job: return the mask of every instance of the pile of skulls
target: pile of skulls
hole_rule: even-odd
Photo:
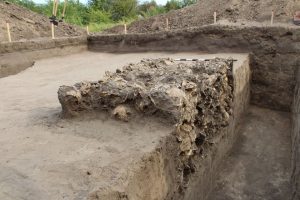
[[[62,107],[64,116],[71,116],[78,115],[81,111],[94,110],[108,110],[116,117],[124,121],[128,121],[134,112],[150,115],[157,113],[164,113],[172,119],[176,125],[176,136],[180,144],[181,151],[186,155],[192,155],[197,149],[197,145],[201,145],[207,137],[216,134],[221,127],[227,125],[231,111],[231,104],[233,100],[232,74],[232,61],[225,59],[220,59],[216,58],[208,61],[187,62],[183,63],[177,62],[171,59],[146,59],[136,64],[130,64],[115,72],[116,73],[107,72],[103,79],[97,82],[84,82],[78,83],[73,86],[60,86],[58,93],[58,97]]]

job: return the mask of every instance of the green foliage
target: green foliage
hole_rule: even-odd
[[[114,21],[125,20],[129,18],[135,18],[137,14],[137,0],[111,0],[112,4],[112,8],[111,13],[112,11],[112,17]]]
[[[100,31],[106,28],[109,28],[119,24],[127,23],[131,22],[135,20],[140,16],[145,18],[168,12],[168,11],[181,8],[193,4],[198,0],[169,0],[165,6],[158,5],[154,0],[138,4],[138,0],[89,0],[87,5],[80,3],[79,0],[68,0],[68,2],[65,17],[65,21],[68,23],[83,26],[89,25],[90,31]],[[52,14],[53,0],[49,0],[44,4],[37,4],[32,0],[7,0],[9,1],[27,8],[33,11],[50,17]],[[61,14],[63,10],[63,0],[59,0],[61,1],[58,8],[58,18],[61,19]]]
[[[167,2],[166,6],[165,6],[167,11],[179,9],[182,7],[182,1],[178,0],[171,0]]]
[[[89,23],[95,23],[93,24],[102,23],[108,23],[106,24],[112,23],[111,17],[111,13],[109,12],[104,11],[100,10],[98,10],[93,8],[91,9],[90,9],[88,13]]]
[[[92,32],[100,32],[106,29],[112,28],[113,27],[119,24],[119,23],[112,22],[110,23],[91,23],[87,26],[89,26],[89,31]]]
[[[167,11],[179,9],[184,7],[188,6],[197,2],[197,0],[169,0],[166,5],[165,7]]]
[[[139,14],[140,15],[145,18],[153,16],[167,12],[166,11],[166,10],[164,6],[161,6],[157,5],[157,3],[153,0],[149,2],[144,2],[144,3],[138,6],[138,10]]]
[[[65,21],[71,24],[74,24],[82,26],[82,25],[86,25],[88,24],[90,20],[89,9],[83,4],[78,1],[74,0],[69,0],[67,6],[65,16]],[[59,7],[58,13],[59,13],[58,17],[61,17],[61,14],[63,10],[63,4],[60,4]]]
[[[40,6],[34,3],[33,1],[29,0],[7,0],[10,2],[20,5],[29,9],[35,12],[40,12]]]
[[[155,0],[151,0],[153,1],[147,1],[142,4],[139,5],[138,8],[139,11],[146,12],[150,9],[152,9],[156,7],[158,7],[158,6]]]
[[[89,24],[89,28],[90,32],[100,32],[106,29],[108,29],[118,25],[123,25],[124,23],[125,22],[121,21],[119,22],[103,23],[91,23]],[[133,19],[128,19],[128,21],[126,23],[129,24],[133,22],[135,20]]]
[[[96,10],[100,10],[108,12],[111,10],[111,0],[89,0],[89,1],[88,5],[94,9]]]
[[[197,0],[182,0],[182,5],[180,6],[185,7],[191,5],[197,2]]]

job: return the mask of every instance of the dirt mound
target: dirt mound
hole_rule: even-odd
[[[293,14],[297,9],[300,9],[300,2],[297,0],[208,0],[199,0],[199,2],[183,9],[172,11],[164,15],[155,16],[148,19],[133,22],[128,28],[128,32],[137,33],[141,33],[166,30],[166,19],[168,19],[170,29],[178,29],[190,27],[194,27],[213,23],[213,14],[216,10],[218,16],[218,20],[227,20],[231,22],[242,21],[257,21],[259,22],[270,21],[272,10],[275,12],[275,22],[292,22]],[[121,25],[108,30],[104,33],[122,33],[124,29]]]
[[[138,116],[139,114],[148,115],[158,115],[161,117],[171,119],[176,127],[176,136],[180,144],[181,152],[187,155],[191,155],[201,150],[200,146],[209,138],[213,137],[217,134],[221,127],[227,126],[229,121],[229,117],[232,113],[231,106],[233,98],[232,62],[224,59],[214,59],[209,61],[205,61],[186,63],[178,63],[170,59],[151,59],[144,60],[137,64],[131,64],[114,73],[107,72],[105,78],[97,82],[84,82],[76,84],[73,86],[61,86],[58,92],[58,97],[65,115],[77,115],[80,111],[102,109],[110,111],[112,115],[124,121],[130,120],[130,117]]]
[[[24,39],[33,39],[38,38],[51,37],[51,26],[48,17],[33,12],[27,9],[14,4],[10,3],[0,0],[0,28],[1,32],[0,37],[0,42],[9,40],[7,39],[6,24],[7,20],[10,24],[11,36],[13,41],[16,41]],[[72,26],[65,23],[60,23],[58,27],[56,27],[55,32],[56,37],[74,36],[78,36],[84,34],[84,30],[78,27]]]

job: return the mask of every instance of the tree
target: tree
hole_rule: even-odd
[[[183,3],[178,0],[171,0],[167,2],[165,6],[165,7],[167,11],[179,9],[182,7],[181,4],[181,3]]]
[[[153,0],[152,1],[148,1],[147,3],[147,1],[143,3],[138,6],[138,13],[144,17],[149,17],[157,15],[163,13],[165,13],[165,9],[164,6],[161,6],[157,5],[157,3]]]
[[[103,23],[110,23],[112,22],[111,18],[111,14],[108,12],[97,9],[94,9],[92,8],[88,10],[88,12],[89,23],[94,23],[98,24]]]
[[[111,0],[89,0],[88,3],[88,5],[94,9],[103,10],[101,11],[109,12],[111,10],[112,6]]]
[[[112,16],[113,20],[117,21],[122,20],[126,20],[126,18],[135,18],[137,14],[137,4],[138,6],[137,0],[111,0],[112,4],[112,8],[111,13],[112,11]]]
[[[182,3],[182,7],[185,7],[193,4],[197,2],[197,0],[183,0]]]
[[[138,6],[138,10],[142,12],[147,12],[149,10],[154,8],[158,6],[155,0],[151,0],[153,1],[147,1],[143,3]]]

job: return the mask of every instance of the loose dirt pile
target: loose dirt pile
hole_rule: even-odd
[[[40,15],[20,6],[0,0],[0,32],[1,30],[0,38],[0,42],[4,41],[8,41],[6,27],[6,22],[10,23],[12,41],[16,41],[24,39],[34,39],[38,38],[51,37],[51,27],[49,19],[47,16]],[[85,33],[81,28],[69,25],[65,23],[60,23],[58,27],[56,27],[55,32],[56,37],[73,36],[77,36],[81,35]]]
[[[216,10],[218,16],[218,20],[227,20],[231,22],[241,21],[254,21],[261,22],[270,21],[272,9],[275,13],[274,22],[291,22],[295,11],[300,9],[300,2],[297,0],[208,0],[199,0],[199,2],[183,9],[172,11],[164,15],[155,16],[148,19],[133,22],[128,28],[128,32],[137,33],[143,33],[155,31],[167,30],[166,21],[167,18],[169,22],[169,29],[180,29],[190,27],[195,27],[213,23],[213,14]],[[103,32],[106,33],[120,33],[124,32],[123,26],[118,26]]]
[[[192,155],[196,152],[201,153],[201,147],[204,143],[217,134],[221,127],[227,126],[229,121],[229,117],[232,113],[231,106],[233,99],[232,61],[221,59],[215,59],[208,61],[204,61],[185,63],[178,63],[171,59],[148,59],[143,60],[139,63],[126,66],[122,70],[118,70],[114,73],[107,72],[104,78],[97,82],[84,82],[78,83],[73,86],[60,86],[58,93],[58,97],[62,107],[64,116],[72,116],[80,114],[82,111],[93,110],[106,110],[112,113],[112,115],[121,120],[127,121],[134,117],[139,117],[142,115],[153,115],[168,119],[175,124],[176,129],[175,134],[180,144],[180,149],[182,154],[188,156]]]

